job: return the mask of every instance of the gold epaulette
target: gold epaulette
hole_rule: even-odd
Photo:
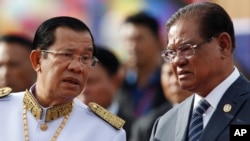
[[[5,88],[0,88],[0,98],[2,98],[9,95],[11,93],[12,89],[9,87],[3,87]]]
[[[117,129],[121,129],[125,123],[125,121],[121,118],[113,114],[101,106],[96,103],[92,102],[91,101],[88,105],[93,112],[101,118],[104,119],[104,120],[115,128]]]

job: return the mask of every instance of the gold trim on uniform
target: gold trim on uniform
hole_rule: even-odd
[[[125,121],[121,118],[115,115],[108,111],[107,110],[96,103],[92,102],[91,102],[88,104],[91,110],[97,115],[103,119],[108,123],[117,129],[121,129],[125,123]]]
[[[4,97],[10,94],[12,90],[10,87],[3,87],[5,88],[0,88],[0,98]]]
[[[72,111],[73,107],[73,101],[70,101],[70,102],[60,105],[54,106],[50,108],[48,108],[46,113],[45,122],[48,122],[58,118],[66,115]],[[43,111],[41,107],[37,102],[36,100],[28,90],[26,88],[26,91],[23,100],[24,104],[25,104],[32,114],[36,119],[41,119],[41,118]]]

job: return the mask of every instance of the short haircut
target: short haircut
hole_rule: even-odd
[[[67,27],[75,31],[80,32],[88,31],[89,32],[92,39],[93,45],[93,53],[95,52],[94,39],[92,34],[90,30],[87,25],[80,20],[72,17],[62,16],[58,16],[60,17],[55,17],[47,20],[40,25],[37,30],[35,34],[33,42],[33,46],[37,49],[45,50],[49,48],[50,46],[54,44],[56,38],[54,34],[55,30],[59,27]]]
[[[18,44],[22,46],[30,51],[31,51],[35,48],[33,48],[31,39],[28,38],[28,37],[17,34],[7,34],[0,37],[0,42],[11,43],[13,43]]]
[[[113,52],[109,50],[106,46],[100,45],[96,45],[96,54],[95,56],[99,59],[98,64],[102,65],[107,72],[108,72],[109,76],[113,76],[114,75],[118,72],[120,67],[120,63],[118,59]]]
[[[130,23],[138,25],[142,25],[148,28],[152,32],[155,37],[158,37],[159,35],[159,24],[156,18],[143,11],[141,12],[140,12],[136,14],[128,16],[125,20],[125,23]]]
[[[214,3],[206,2],[200,2],[198,3],[194,3],[186,6],[180,9],[167,21],[166,26],[168,32],[171,27],[171,26],[175,24],[178,20],[185,19],[192,19],[197,20],[195,21],[199,23],[199,33],[201,37],[205,39],[210,38],[213,36],[219,35],[220,33],[225,32],[229,34],[231,38],[232,44],[232,52],[235,48],[235,39],[233,22],[227,12],[219,5]]]

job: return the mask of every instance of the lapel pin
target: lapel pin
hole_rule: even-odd
[[[230,112],[232,107],[231,104],[225,104],[223,108],[223,111],[226,112]]]

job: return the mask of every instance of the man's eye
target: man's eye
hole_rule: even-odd
[[[190,49],[192,45],[191,44],[187,44],[182,46],[178,49],[183,52],[184,51],[186,51]]]
[[[175,51],[173,50],[169,50],[166,52],[166,56],[170,55],[174,55],[175,53]]]
[[[91,59],[91,57],[87,55],[84,55],[81,57],[82,61],[87,61]]]
[[[60,53],[61,56],[66,57],[72,57],[74,55],[70,53]]]

